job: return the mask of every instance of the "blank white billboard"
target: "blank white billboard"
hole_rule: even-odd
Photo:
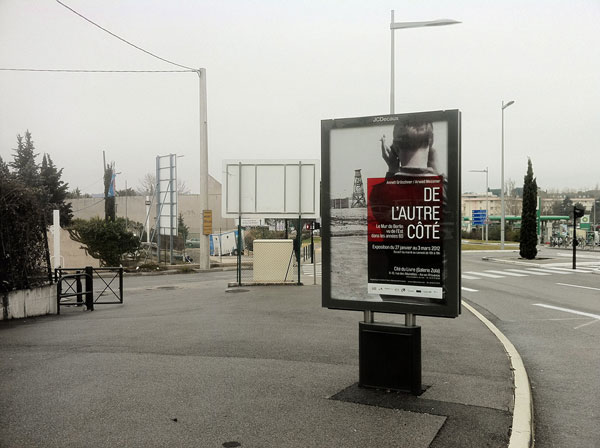
[[[318,160],[294,160],[223,160],[223,167],[224,178],[223,183],[222,205],[223,217],[244,217],[267,218],[296,218],[300,215],[304,218],[308,219],[320,217],[320,164]]]

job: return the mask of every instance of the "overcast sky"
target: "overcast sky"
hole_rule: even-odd
[[[505,111],[505,177],[522,186],[529,155],[540,188],[595,188],[600,181],[600,147],[598,140],[600,121],[600,0],[481,1],[352,1],[305,1],[63,0],[73,9],[123,38],[155,54],[182,65],[207,68],[209,173],[221,181],[222,159],[283,158],[320,158],[320,121],[324,119],[389,114],[390,70],[390,11],[394,8],[396,21],[417,21],[450,18],[463,22],[459,25],[396,31],[396,113],[459,108],[462,112],[462,142],[463,192],[485,190],[485,175],[468,170],[490,168],[490,188],[500,187],[501,100],[516,102]],[[117,166],[117,188],[138,187],[142,176],[155,170],[155,156],[173,153],[185,156],[179,160],[179,176],[196,193],[199,187],[199,144],[198,77],[195,73],[131,74],[17,72],[0,71],[0,156],[10,162],[18,135],[31,130],[38,153],[48,152],[70,186],[91,193],[102,191],[102,149]],[[0,0],[0,68],[135,70],[178,70],[175,66],[149,56],[93,26],[53,0]]]

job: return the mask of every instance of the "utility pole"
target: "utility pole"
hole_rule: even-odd
[[[203,216],[205,210],[208,210],[208,149],[207,126],[207,99],[206,76],[206,69],[201,68],[196,71],[199,78],[199,123],[200,155],[200,215]],[[201,231],[200,240],[200,269],[207,270],[210,268],[209,252],[209,235],[205,235]]]

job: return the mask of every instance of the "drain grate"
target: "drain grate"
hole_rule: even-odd
[[[250,290],[246,289],[236,288],[233,288],[225,290],[225,292],[230,293],[236,293],[247,292]]]

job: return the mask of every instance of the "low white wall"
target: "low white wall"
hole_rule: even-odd
[[[4,320],[38,316],[57,313],[56,292],[56,284],[52,284],[28,290],[11,291],[0,296],[2,298],[0,320]]]

